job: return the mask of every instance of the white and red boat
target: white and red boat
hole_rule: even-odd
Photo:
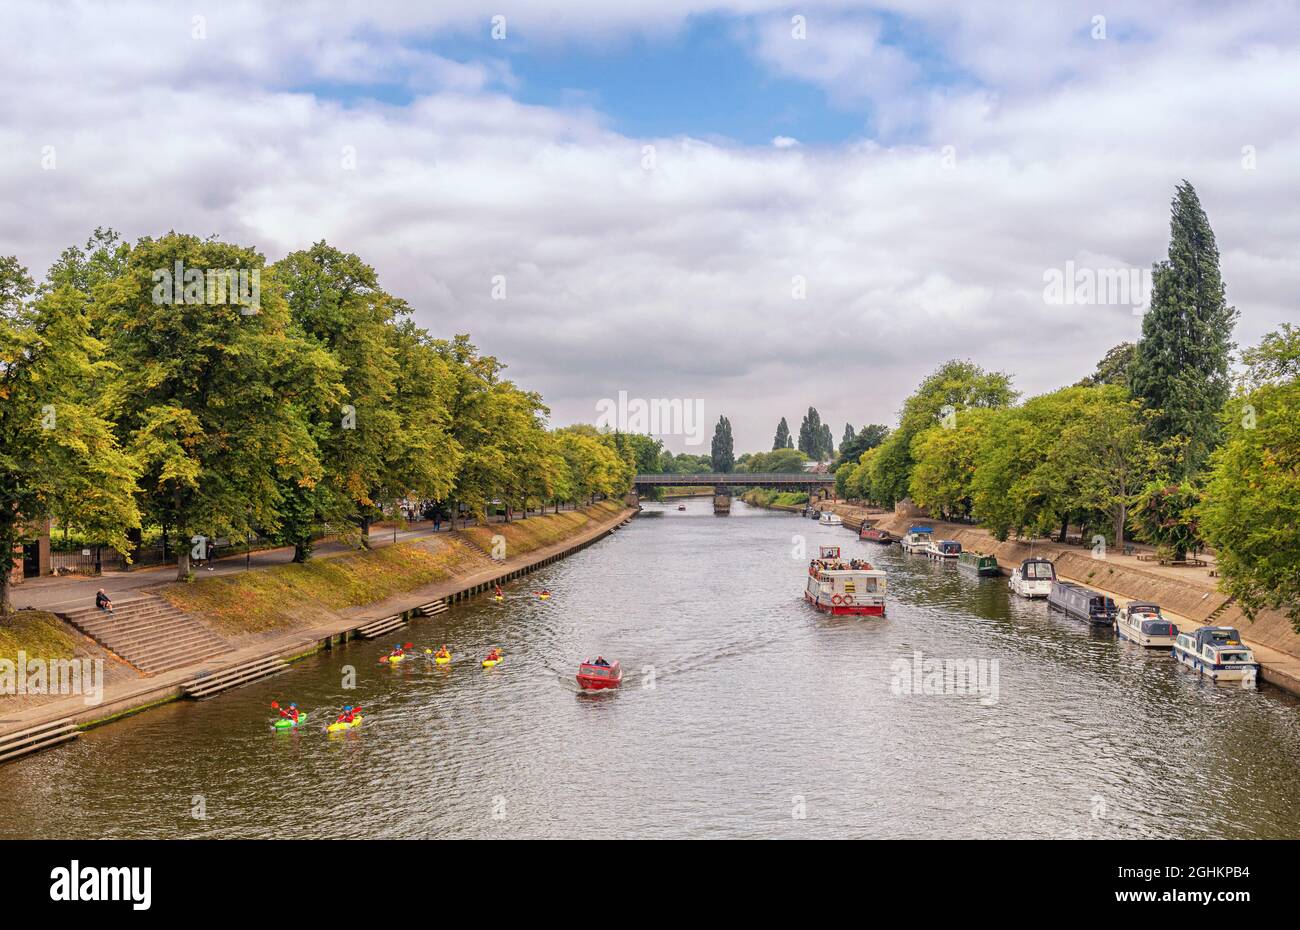
[[[817,609],[836,615],[860,615],[885,616],[886,572],[873,568],[869,562],[859,559],[843,560],[838,546],[822,546],[819,551],[819,557],[810,561],[804,598]]]

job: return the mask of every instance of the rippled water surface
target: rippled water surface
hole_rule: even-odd
[[[684,512],[637,520],[597,545],[516,584],[503,605],[481,600],[396,633],[421,647],[449,643],[458,660],[448,669],[417,661],[387,669],[376,661],[391,642],[356,644],[297,663],[293,671],[201,703],[179,702],[91,731],[72,745],[0,768],[0,837],[508,837],[609,835],[715,837],[1300,837],[1300,704],[1273,688],[1253,691],[1202,682],[1174,662],[1094,632],[1038,603],[1011,599],[1003,579],[975,579],[955,568],[856,541],[851,531],[737,504],[731,517],[715,518],[708,499],[695,499]],[[890,572],[889,616],[884,621],[824,617],[800,601],[808,552],[827,542],[872,560]],[[921,658],[997,661],[998,695],[896,695],[896,660],[914,661]],[[624,688],[595,696],[577,692],[576,661],[596,652],[623,660]],[[325,712],[351,702],[363,704],[366,722],[359,731],[328,737],[318,727]],[[298,733],[270,732],[271,700],[295,700],[315,718]],[[506,662],[485,672],[476,661],[494,643],[506,649]],[[356,690],[342,687],[347,665],[356,668]],[[555,594],[548,602],[528,595],[544,585]]]

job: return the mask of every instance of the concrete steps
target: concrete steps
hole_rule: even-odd
[[[0,737],[0,762],[4,762],[58,745],[79,737],[80,731],[70,718],[64,718],[13,732]]]
[[[356,632],[366,639],[372,639],[386,634],[406,625],[407,621],[403,616],[399,614],[377,620],[358,628]]]
[[[157,596],[145,595],[115,602],[113,613],[109,614],[93,606],[77,608],[61,613],[65,620],[112,652],[147,674],[155,674],[198,662],[231,651],[231,645],[202,623]]]
[[[182,684],[182,692],[188,697],[195,699],[203,699],[236,687],[256,681],[287,670],[289,666],[284,660],[275,657],[254,660],[219,672],[199,676]]]
[[[430,603],[419,606],[415,611],[426,617],[431,617],[441,613],[446,612],[449,608],[444,598]]]

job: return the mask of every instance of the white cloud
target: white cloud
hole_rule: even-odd
[[[425,50],[423,40],[443,29],[488,29],[488,7],[450,14],[430,7],[344,4],[315,17],[261,4],[222,7],[207,20],[207,39],[191,39],[191,16],[147,6],[32,6],[6,7],[0,28],[24,38],[14,54],[0,59],[0,79],[9,89],[0,110],[0,254],[16,254],[37,272],[96,225],[113,225],[132,238],[174,228],[254,244],[273,258],[323,238],[374,263],[387,286],[411,300],[421,322],[442,335],[464,330],[510,364],[510,375],[545,394],[558,420],[591,419],[601,396],[703,397],[710,421],[727,412],[742,448],[764,448],[782,414],[793,423],[814,403],[839,437],[844,420],[888,422],[917,380],[949,356],[1014,371],[1023,390],[1038,391],[1077,379],[1115,342],[1136,337],[1139,322],[1127,308],[1048,307],[1042,300],[1042,272],[1071,260],[1146,266],[1164,252],[1172,187],[1183,176],[1197,184],[1219,238],[1230,296],[1243,312],[1240,343],[1296,316],[1300,238],[1300,132],[1294,88],[1300,85],[1295,15],[1246,12],[1194,21],[1155,3],[1126,27],[1139,39],[1089,45],[1082,8],[1002,14],[985,5],[908,5],[965,80],[932,87],[928,70],[882,30],[834,32],[813,54],[780,46],[775,27],[789,28],[784,8],[747,6],[757,55],[780,73],[823,84],[845,106],[864,99],[884,122],[921,128],[913,137],[806,147],[780,136],[767,145],[623,137],[592,107],[544,108],[511,99],[516,80],[499,62],[453,62]],[[647,3],[568,6],[558,22],[524,11],[510,28],[533,41],[610,43],[632,31],[671,34],[691,7]],[[301,87],[398,83],[417,98],[409,106],[324,100]],[[849,17],[809,4],[810,42]],[[494,274],[507,275],[508,300],[490,300]],[[1242,170],[1241,146],[1257,146],[1257,169]],[[42,147],[54,146],[57,169],[41,170]],[[793,276],[806,279],[807,300],[791,299]],[[342,167],[344,146],[356,150],[356,170]],[[654,171],[643,169],[644,145],[654,145]]]

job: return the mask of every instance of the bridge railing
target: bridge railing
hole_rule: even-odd
[[[656,485],[686,486],[693,485],[750,485],[761,486],[784,485],[807,485],[811,484],[834,485],[835,475],[822,473],[797,473],[717,473],[695,474],[647,474],[637,475],[634,479],[634,484],[647,486]]]

